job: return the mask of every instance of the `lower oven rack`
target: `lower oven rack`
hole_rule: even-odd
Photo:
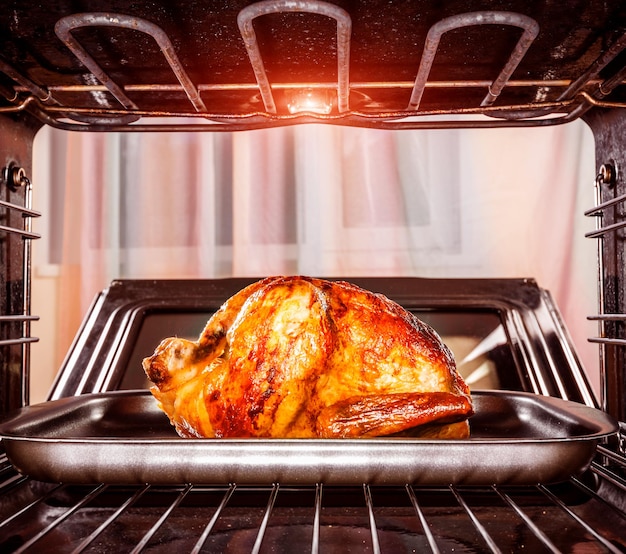
[[[626,460],[612,448],[601,446],[597,458],[586,473],[561,484],[524,487],[478,486],[473,487],[361,486],[344,487],[322,486],[257,486],[183,484],[166,486],[148,484],[132,486],[96,484],[91,486],[42,483],[16,473],[4,455],[0,456],[0,552],[101,552],[105,551],[160,552],[175,548],[177,552],[351,552],[498,552],[529,551],[570,552],[580,548],[587,552],[625,552],[626,511],[617,499],[626,489]]]

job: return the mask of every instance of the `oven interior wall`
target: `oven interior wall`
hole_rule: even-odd
[[[0,241],[0,414],[15,409],[29,401],[28,374],[23,361],[28,359],[30,352],[30,286],[24,269],[28,246],[31,241],[26,226],[31,219],[24,210],[28,193],[24,183],[14,181],[9,173],[20,168],[24,169],[24,176],[32,175],[33,140],[38,126],[31,118],[18,117],[17,120],[0,117],[0,163],[2,172],[0,178],[0,224],[2,228]]]
[[[623,174],[626,169],[626,116],[622,110],[592,112],[587,119],[595,134],[597,165],[600,171],[596,181],[597,195],[596,204],[607,208],[588,212],[597,218],[598,238],[600,249],[599,261],[601,272],[599,287],[599,309],[596,318],[599,325],[597,341],[600,347],[602,374],[604,408],[622,422],[626,420],[626,351],[624,347],[626,336],[626,288],[624,239],[623,228],[626,215],[624,204],[626,192],[626,181]],[[603,167],[608,172],[603,180],[601,173]]]
[[[335,238],[329,248],[341,249],[341,266],[324,266],[309,259],[322,257],[306,244],[295,244],[307,273],[328,276],[404,275],[454,277],[533,277],[552,293],[563,313],[578,350],[597,393],[599,389],[597,346],[588,344],[587,337],[595,333],[595,325],[585,318],[596,309],[595,243],[583,237],[594,224],[582,213],[593,202],[593,140],[586,124],[579,122],[547,129],[487,129],[452,131],[405,131],[404,137],[422,137],[440,146],[435,158],[426,150],[415,150],[415,157],[423,156],[423,167],[436,169],[425,175],[432,180],[425,188],[421,174],[411,174],[414,184],[434,196],[438,191],[442,177],[440,169],[443,162],[455,167],[454,182],[461,197],[444,200],[453,207],[432,213],[430,226],[442,233],[447,228],[463,229],[458,254],[445,266],[433,255],[416,248],[406,256],[417,262],[411,266],[398,264],[395,270],[383,267],[377,245],[342,244],[342,238]],[[72,268],[49,265],[50,237],[66,225],[51,213],[63,198],[66,175],[58,154],[79,150],[75,144],[61,148],[57,143],[82,140],[83,134],[56,132],[38,136],[35,143],[35,165],[36,199],[43,216],[36,222],[44,238],[35,243],[34,300],[42,320],[36,324],[40,342],[32,348],[39,400],[45,398],[50,383],[69,347],[68,337],[61,339],[59,331],[59,287]],[[311,230],[336,224],[332,219],[333,207],[329,193],[318,206],[299,200],[293,225]],[[111,277],[103,274],[98,282],[90,283],[88,302],[114,278],[157,278],[180,277],[174,263],[169,274],[147,272],[139,262],[141,272],[133,272],[126,266],[110,267]],[[276,156],[258,157],[257,177],[248,187],[263,190],[270,189],[263,174],[281,174],[282,167],[270,165],[283,154],[276,148]],[[84,163],[81,187],[99,187],[102,182],[113,185],[103,176],[125,171]],[[231,265],[231,273],[192,273],[191,264],[184,268],[192,279],[255,275],[254,265],[236,268]],[[322,179],[308,176],[294,178],[293,185],[303,201],[310,197],[308,182],[313,180],[315,190],[327,186]],[[133,188],[176,189],[181,184],[164,180],[155,187],[147,177],[133,181]],[[81,244],[93,229],[98,213],[84,217],[85,228],[68,238]],[[349,231],[382,235],[390,229],[367,220]],[[65,216],[76,219],[85,208],[77,195],[65,191],[66,203],[74,212]],[[234,212],[227,222],[232,236],[245,234],[245,222]],[[119,244],[121,260],[129,251],[136,260],[154,256],[154,248],[126,250]],[[370,258],[367,270],[349,263],[361,248]],[[265,260],[268,274],[282,272],[280,252],[275,260]],[[116,258],[109,249],[89,252],[86,260]],[[271,217],[284,218],[282,212],[251,214],[261,225]],[[273,133],[254,146],[271,153]],[[197,133],[184,138],[190,149],[196,148]],[[377,137],[386,131],[364,130],[362,137]],[[88,307],[86,303],[70,335],[71,340]],[[180,163],[173,151],[170,159],[166,157],[162,166]],[[383,247],[400,251],[398,244],[388,238]],[[372,183],[385,190],[392,184],[378,179]],[[147,156],[129,159],[131,164],[141,166]],[[119,236],[119,227],[103,228],[105,233]],[[125,212],[135,219],[139,217],[133,204]],[[293,156],[313,156],[317,153],[297,150]],[[165,218],[171,214],[150,211],[150,217]],[[362,149],[363,162],[376,151]],[[162,160],[150,154],[149,164],[156,165]],[[297,130],[299,140],[308,129],[307,125]],[[240,133],[230,141],[249,140]],[[214,213],[216,206],[207,205],[206,214]],[[233,156],[231,165],[246,163]],[[214,222],[206,218],[201,225],[210,227]],[[240,209],[241,203],[233,200],[233,211]],[[187,187],[202,186],[203,182],[190,182]],[[217,183],[227,190],[231,182]],[[426,204],[434,203],[433,197],[425,197]],[[344,186],[338,179],[332,186]],[[428,266],[428,255],[435,261]],[[321,156],[318,165],[327,163]],[[69,305],[62,304],[65,314]]]

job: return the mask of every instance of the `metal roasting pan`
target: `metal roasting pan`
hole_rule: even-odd
[[[65,483],[166,484],[186,483],[207,484],[237,483],[242,484],[357,484],[482,485],[501,484],[522,485],[559,482],[584,471],[591,462],[598,442],[618,431],[616,422],[602,411],[574,402],[527,393],[502,391],[476,391],[472,393],[476,413],[470,420],[471,438],[462,440],[432,440],[401,438],[349,439],[184,439],[178,437],[148,391],[116,391],[64,398],[22,408],[0,423],[0,435],[9,459],[19,472],[39,480]]]

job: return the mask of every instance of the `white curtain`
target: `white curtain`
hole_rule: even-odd
[[[96,292],[106,287],[113,278],[201,278],[299,273],[322,276],[391,275],[474,277],[532,277],[554,294],[585,364],[595,371],[597,351],[585,339],[595,332],[585,317],[595,309],[595,243],[582,235],[594,225],[581,214],[593,201],[594,156],[591,132],[581,122],[552,128],[413,131],[393,132],[315,125],[236,133],[145,133],[105,134],[67,133],[46,129],[38,138],[38,149],[57,152],[42,171],[63,176],[63,181],[51,184],[57,206],[49,216],[49,227],[63,226],[62,247],[49,246],[51,264],[60,266],[59,311],[60,344],[68,345]]]

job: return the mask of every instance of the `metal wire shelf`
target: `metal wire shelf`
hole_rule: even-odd
[[[15,553],[55,546],[62,537],[65,547],[79,553],[93,547],[106,548],[108,534],[124,540],[124,548],[136,552],[167,544],[191,552],[237,545],[238,551],[262,552],[286,540],[298,540],[297,547],[314,553],[357,540],[363,552],[396,552],[398,547],[423,551],[442,552],[452,545],[492,552],[506,551],[511,544],[542,547],[557,553],[574,544],[585,544],[587,548],[618,553],[626,546],[617,529],[626,522],[623,507],[611,504],[596,492],[596,486],[589,483],[589,475],[572,478],[567,484],[547,485],[539,483],[531,490],[505,486],[424,488],[419,486],[334,488],[321,485],[305,487],[279,485],[255,487],[195,485],[189,484],[168,487],[147,485],[127,487],[101,484],[76,487],[68,485],[38,483],[15,473],[6,460],[0,459],[0,494],[4,504],[13,506],[13,514],[0,521],[0,547],[11,546]],[[598,474],[598,479],[622,479],[609,470]],[[439,525],[442,518],[453,519],[457,524],[444,530]],[[562,526],[568,527],[567,545],[563,545]],[[85,526],[85,514],[92,520]],[[338,500],[344,505],[336,510]],[[620,459],[622,472],[625,460]],[[397,536],[403,537],[401,546]]]

